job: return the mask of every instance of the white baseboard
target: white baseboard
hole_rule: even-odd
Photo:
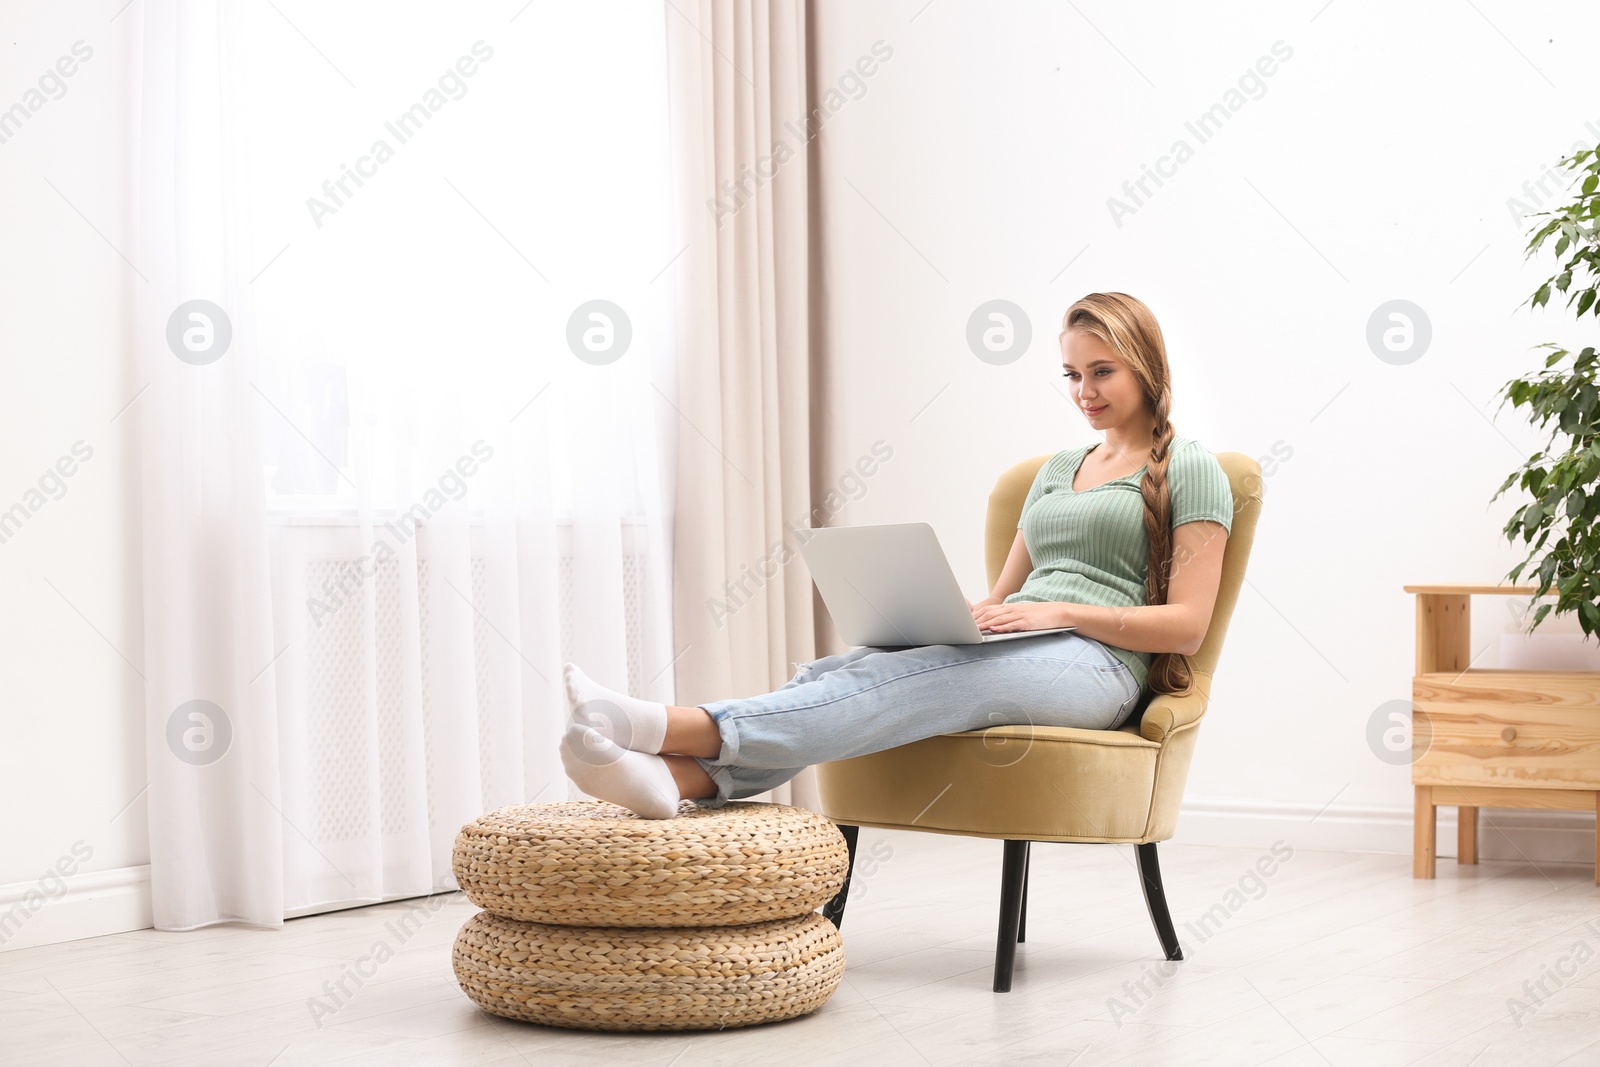
[[[1280,838],[1296,849],[1393,853],[1409,857],[1412,845],[1412,811],[1408,808],[1345,804],[1320,805],[1221,798],[1190,797],[1183,802],[1174,843],[1265,849]],[[63,880],[66,888],[39,880],[0,886],[0,952],[152,927],[148,865],[74,875]],[[1551,863],[1593,864],[1595,860],[1595,816],[1589,812],[1480,809],[1479,850],[1480,859]],[[1456,856],[1456,815],[1454,807],[1438,809],[1437,856],[1452,859]]]
[[[1280,838],[1296,849],[1395,853],[1409,856],[1412,851],[1413,809],[1336,803],[1327,805],[1221,798],[1187,797],[1182,805],[1174,843],[1266,848]],[[1520,809],[1479,809],[1479,857],[1488,860],[1591,864],[1595,862],[1595,815],[1591,812]],[[1457,854],[1456,808],[1438,808],[1436,856],[1454,858]]]
[[[42,879],[0,886],[0,951],[55,943],[152,927],[149,867],[145,865],[98,872],[79,873],[58,880]]]

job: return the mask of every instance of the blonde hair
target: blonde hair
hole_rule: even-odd
[[[1139,486],[1145,505],[1144,518],[1150,548],[1145,591],[1147,605],[1159,605],[1167,603],[1173,553],[1170,492],[1167,477],[1170,445],[1175,433],[1170,421],[1171,393],[1170,369],[1160,328],[1151,310],[1140,300],[1120,292],[1090,293],[1074,303],[1065,314],[1059,342],[1071,331],[1080,331],[1092,335],[1114,350],[1139,381],[1155,419],[1153,442],[1147,467]],[[1187,695],[1193,688],[1193,670],[1186,655],[1174,652],[1154,654],[1146,682],[1146,691]]]

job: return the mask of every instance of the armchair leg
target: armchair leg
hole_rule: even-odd
[[[1004,840],[1004,847],[1001,898],[993,988],[996,993],[1010,991],[1020,922],[1023,888],[1030,844],[1025,840]]]
[[[1024,857],[1022,895],[1020,909],[1017,941],[1022,944],[1026,939],[1026,924],[1028,908],[1028,896],[1029,878],[1031,870],[1031,846],[1025,853]]]
[[[1156,842],[1149,842],[1135,846],[1140,877],[1148,910],[1162,946],[1165,955],[1168,960],[1181,960],[1183,956],[1168,908],[1161,879]]]
[[[841,927],[851,879],[859,834],[859,826],[841,824],[837,826],[846,841],[848,856],[845,880],[839,892],[822,908],[822,914],[837,928]]]

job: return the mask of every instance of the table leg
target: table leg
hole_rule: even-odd
[[[1415,789],[1414,834],[1414,858],[1413,877],[1417,879],[1431,879],[1435,877],[1436,825],[1436,810],[1431,786],[1417,785]]]
[[[1458,806],[1458,865],[1476,865],[1478,861],[1477,842],[1478,808],[1474,806]]]
[[[1600,790],[1595,793],[1597,821],[1596,826],[1596,884],[1600,886]]]

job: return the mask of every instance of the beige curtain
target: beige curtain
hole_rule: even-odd
[[[679,415],[674,535],[674,622],[677,704],[686,705],[773,690],[791,678],[798,664],[842,648],[821,606],[791,527],[812,527],[813,485],[829,485],[826,471],[840,466],[832,451],[822,331],[816,141],[809,72],[812,15],[805,0],[667,0],[668,60],[677,205],[685,249],[674,269],[681,296],[677,386]],[[808,768],[792,781],[754,799],[820,809],[813,770]]]

